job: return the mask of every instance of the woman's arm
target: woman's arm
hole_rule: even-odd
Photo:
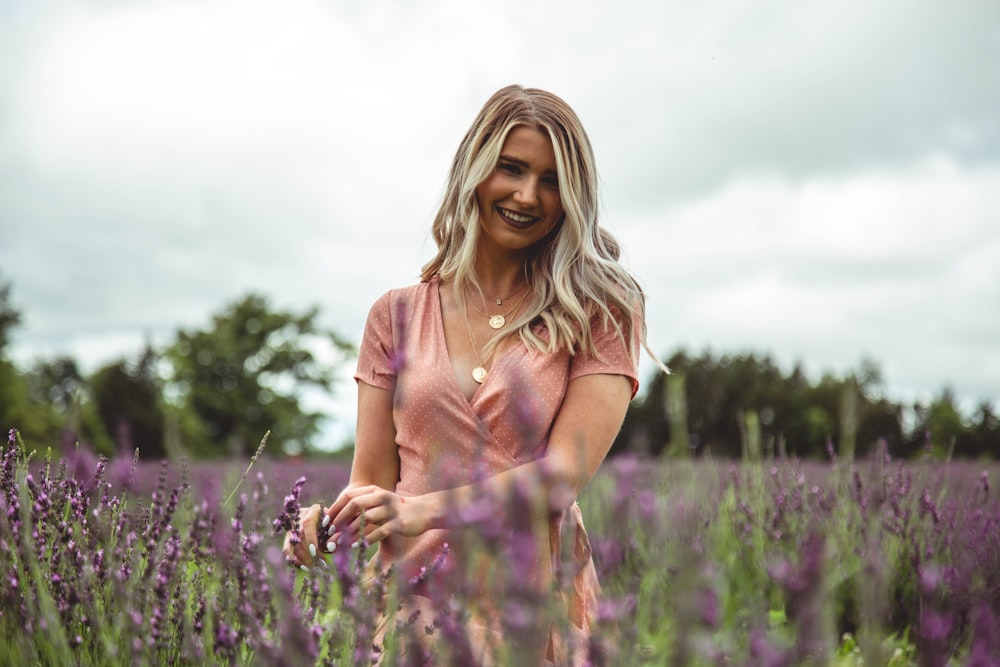
[[[508,507],[505,501],[520,484],[536,484],[541,497],[532,505],[539,515],[563,510],[572,505],[578,494],[596,472],[619,431],[632,395],[631,381],[623,375],[596,374],[583,376],[572,380],[552,428],[546,453],[543,457],[472,484],[453,489],[404,498],[383,487],[373,484],[346,489],[325,512],[336,532],[345,532],[357,541],[362,520],[365,526],[365,542],[372,544],[394,534],[414,536],[434,528],[453,528],[463,525],[461,514],[452,509],[466,506],[485,493],[497,498],[499,507]]]
[[[356,440],[349,487],[372,485],[393,491],[399,478],[399,462],[393,417],[394,391],[378,388],[359,380],[358,385],[358,406],[356,430]]]

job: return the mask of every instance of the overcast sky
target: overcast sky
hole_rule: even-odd
[[[454,150],[482,102],[498,88],[512,82],[551,89],[575,107],[592,137],[602,177],[603,223],[625,244],[627,263],[647,290],[650,344],[664,356],[676,349],[769,353],[787,370],[798,360],[810,375],[847,372],[867,356],[881,365],[890,399],[927,401],[950,385],[967,407],[1000,396],[1000,4],[994,0],[779,0],[700,2],[390,0],[384,1],[0,0],[0,274],[25,318],[14,339],[18,362],[70,353],[88,370],[139,349],[145,336],[165,344],[177,328],[206,325],[211,312],[255,289],[283,309],[319,305],[325,322],[357,341],[370,303],[388,288],[413,282],[434,248],[428,232]],[[353,388],[343,385],[344,405],[353,402]],[[334,411],[351,422],[349,406]]]

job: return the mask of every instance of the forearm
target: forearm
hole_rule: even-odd
[[[574,483],[573,477],[555,466],[552,461],[544,457],[507,470],[479,481],[455,488],[424,494],[409,501],[421,503],[429,519],[429,528],[459,528],[477,524],[481,519],[483,513],[476,511],[477,504],[486,502],[493,512],[510,513],[514,507],[517,512],[529,511],[532,519],[542,518],[566,509],[575,502],[578,490],[586,481]]]

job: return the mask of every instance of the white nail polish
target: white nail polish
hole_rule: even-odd
[[[303,572],[307,573],[310,571],[309,568],[304,565],[300,565],[300,570]]]
[[[315,558],[317,554],[316,547],[314,544],[309,544],[308,548],[311,556]]]
[[[320,567],[326,569],[329,567],[325,560],[321,559],[320,558],[317,562]]]
[[[329,552],[333,553],[336,549],[337,545],[336,542],[331,541],[327,543],[326,547],[328,552]]]
[[[360,541],[356,541],[350,545],[352,549],[357,548],[360,546],[361,542]]]
[[[329,515],[325,515],[322,521],[322,527],[325,528],[329,525],[330,520],[330,516]]]

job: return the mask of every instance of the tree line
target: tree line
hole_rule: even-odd
[[[171,342],[157,349],[149,345],[133,358],[122,357],[86,375],[71,357],[37,360],[27,369],[18,368],[7,356],[11,333],[22,317],[10,299],[11,285],[0,280],[0,427],[19,429],[26,444],[38,447],[83,443],[106,455],[138,448],[145,459],[184,455],[196,458],[249,455],[270,430],[269,451],[288,454],[315,453],[324,415],[305,406],[303,392],[333,393],[337,369],[356,355],[353,345],[333,331],[320,326],[316,306],[301,313],[274,307],[265,296],[252,293],[223,306],[203,328],[178,329]],[[611,453],[633,452],[654,456],[704,456],[760,458],[770,456],[864,456],[883,443],[895,457],[908,457],[928,453],[936,456],[993,457],[1000,453],[1000,422],[990,401],[983,400],[971,415],[964,415],[948,388],[927,404],[902,404],[885,397],[879,367],[868,359],[842,377],[827,373],[814,383],[798,365],[786,374],[769,356],[752,353],[716,355],[707,351],[694,355],[679,349],[666,361],[674,373],[649,377],[646,395],[632,404]]]
[[[962,413],[952,390],[946,387],[929,403],[898,403],[885,396],[881,371],[873,360],[863,360],[856,369],[839,376],[827,372],[816,382],[810,381],[799,364],[785,374],[769,356],[752,353],[715,355],[708,351],[695,355],[679,349],[666,362],[674,373],[652,377],[645,399],[632,403],[613,451],[630,450],[656,456],[709,456],[734,457],[797,456],[803,458],[865,456],[884,446],[892,456],[907,458],[928,454],[938,457],[992,458],[1000,454],[1000,422],[991,401],[983,399],[970,416]]]
[[[123,356],[86,375],[71,357],[38,360],[25,370],[17,368],[7,355],[11,330],[20,323],[20,312],[11,304],[9,284],[0,283],[0,427],[18,429],[27,445],[41,449],[58,443],[67,448],[79,442],[108,455],[137,448],[144,459],[184,455],[199,458],[251,455],[266,432],[270,431],[268,450],[292,454],[314,452],[324,414],[307,408],[302,398],[305,391],[328,394],[335,389],[336,370],[356,353],[352,345],[333,331],[320,326],[316,306],[300,313],[276,308],[262,295],[251,293],[222,307],[204,328],[177,329],[172,342],[158,349],[149,344],[134,358]]]

